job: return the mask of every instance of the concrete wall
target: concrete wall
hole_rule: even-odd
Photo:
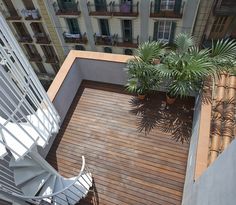
[[[193,131],[191,140],[190,145],[186,175],[182,203],[182,205],[236,205],[236,183],[235,179],[236,173],[236,159],[235,155],[236,147],[236,141],[234,140],[231,144],[217,159],[211,166],[206,169],[200,177],[195,180],[196,170],[196,162],[197,150],[199,142],[199,132],[201,113],[201,103],[199,97],[196,101],[196,103],[193,124]]]
[[[124,70],[125,64],[121,63],[117,63],[105,61],[98,61],[86,59],[79,59],[81,60],[77,60],[77,64],[81,72],[84,79],[89,80],[101,82],[116,84],[123,85],[126,83],[127,76],[125,71]]]
[[[125,65],[124,63],[117,63],[113,62],[96,60],[82,59],[77,59],[73,64],[57,94],[53,101],[53,103],[58,112],[60,116],[62,121],[63,121],[72,102],[74,98],[83,79],[87,80],[91,80],[101,82],[123,85],[126,83],[127,76],[123,69],[124,69]]]
[[[186,172],[184,189],[183,194],[182,205],[192,205],[191,200],[192,200],[191,195],[192,197],[192,189],[194,181],[195,170],[196,164],[196,158],[197,148],[199,136],[199,130],[201,114],[201,101],[199,95],[196,99],[194,111],[193,123],[191,140],[190,143],[188,159]]]
[[[236,205],[236,183],[235,179],[236,173],[236,159],[235,155],[236,147],[236,139],[230,145],[218,158],[205,172],[194,184],[192,189],[192,193],[188,200],[190,205]]]

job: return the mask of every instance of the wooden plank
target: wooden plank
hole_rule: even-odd
[[[139,117],[131,113],[132,106],[129,102],[132,97],[125,92],[123,86],[114,85],[87,81],[83,81],[77,94],[74,100],[58,135],[46,159],[64,176],[69,177],[74,176],[80,170],[81,162],[81,156],[84,155],[87,163],[93,173],[97,193],[87,197],[78,204],[86,205],[96,204],[93,200],[99,200],[99,205],[111,204],[126,205],[161,204],[173,204],[177,205],[181,203],[182,194],[185,176],[188,151],[188,143],[182,144],[173,140],[171,132],[166,132],[156,126],[147,136],[144,132],[137,131]],[[162,100],[165,96],[161,92],[158,100]],[[191,119],[193,113],[190,111],[188,117]],[[172,115],[182,111],[177,109]],[[189,107],[193,106],[191,99]]]

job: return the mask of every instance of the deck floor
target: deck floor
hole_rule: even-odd
[[[189,111],[185,112],[179,108],[177,103],[166,111],[165,115],[169,113],[175,120],[171,121],[169,115],[167,121],[163,123],[152,124],[153,129],[146,135],[144,131],[138,132],[137,128],[146,123],[141,123],[145,116],[135,111],[135,106],[130,103],[133,97],[124,92],[122,86],[113,85],[84,81],[80,87],[58,135],[47,157],[48,162],[57,169],[63,176],[68,177],[75,176],[79,171],[81,164],[81,156],[84,155],[88,166],[92,171],[95,183],[94,192],[78,204],[111,205],[111,204],[124,205],[148,205],[155,204],[166,205],[171,204],[180,205],[181,203],[186,167],[188,151],[188,143],[177,142],[171,137],[179,131],[171,129],[177,124],[182,127],[179,132],[191,130],[192,111],[193,99],[185,100]],[[159,102],[165,99],[164,93],[159,93],[153,97]],[[141,106],[136,104],[138,110]],[[178,114],[184,112],[185,116]],[[180,121],[181,117],[187,118]],[[183,101],[178,103],[183,105]],[[156,103],[156,107],[161,105]],[[151,111],[152,116],[155,111]],[[150,109],[146,108],[150,112]]]

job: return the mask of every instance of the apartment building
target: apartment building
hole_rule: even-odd
[[[204,46],[209,46],[212,40],[216,40],[224,38],[236,38],[236,1],[232,0],[211,0],[207,1],[201,1],[200,3],[197,17],[196,22],[193,33],[199,42],[203,43]]]
[[[44,1],[24,0],[2,0],[0,3],[0,7],[2,15],[4,16],[8,23],[17,40],[20,44],[23,50],[38,76],[46,89],[55,75],[58,71],[62,61],[64,60],[64,54],[61,47],[60,43],[50,19],[48,15]]]
[[[176,34],[183,31],[191,33],[198,5],[198,1],[190,2],[183,0],[117,0],[89,0],[73,1],[53,0],[53,7],[48,5],[49,10],[57,29],[58,35],[60,38],[66,54],[72,49],[84,50],[132,55],[134,53],[134,49],[138,47],[139,43],[147,41],[160,40],[169,43],[173,41]]]
[[[0,0],[0,7],[1,11],[8,23],[38,76],[44,83],[53,79],[65,57],[71,49],[123,54],[131,55],[141,42],[159,40],[169,43],[173,41],[176,34],[180,32],[192,32],[193,27],[199,0],[192,1],[182,0],[82,0],[47,0],[43,1],[39,0]]]

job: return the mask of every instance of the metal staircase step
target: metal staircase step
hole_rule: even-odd
[[[46,172],[42,174],[35,177],[21,186],[21,189],[23,193],[27,196],[35,196],[45,183],[49,178],[51,175],[52,174]]]
[[[55,204],[68,205],[68,200],[65,194],[61,193],[62,194],[59,194],[53,198],[55,202]],[[56,182],[54,187],[54,191],[53,192],[55,193],[60,191],[64,189],[64,187],[62,181],[62,177],[57,177]]]
[[[18,186],[37,176],[42,174],[43,173],[47,171],[43,170],[42,169],[42,168],[38,166],[37,167],[35,166],[36,167],[31,167],[15,168],[14,170],[14,174],[15,184]]]
[[[41,189],[39,194],[36,196],[44,196],[52,194],[54,189],[55,184],[57,176],[55,175],[51,175],[47,181],[46,181]]]
[[[80,199],[85,197],[87,194],[89,190],[89,189],[92,185],[92,175],[89,173],[85,174],[83,174],[77,181],[74,185],[69,188],[66,192],[69,203],[74,204],[80,200]],[[74,178],[64,179],[63,178],[63,182],[64,186],[68,186],[72,184],[75,181],[76,177],[72,177]],[[76,195],[74,194],[75,192],[76,194]]]
[[[37,166],[37,162],[36,164],[32,159],[28,158],[25,158],[21,160],[15,161],[15,159],[13,158],[10,160],[9,167],[15,168],[20,167],[32,167]]]

